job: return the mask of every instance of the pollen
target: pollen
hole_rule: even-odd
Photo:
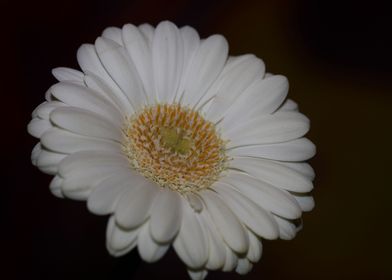
[[[178,104],[159,104],[154,106],[147,107],[127,119],[124,130],[123,150],[129,160],[131,167],[160,186],[169,188],[180,193],[197,192],[208,187],[218,179],[221,173],[227,166],[227,157],[225,153],[225,144],[216,129],[214,124],[204,119],[200,113],[187,107],[183,107]]]

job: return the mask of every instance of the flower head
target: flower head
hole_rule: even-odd
[[[187,26],[180,28],[169,22],[162,22],[155,28],[147,24],[137,26],[127,24],[122,29],[111,27],[106,29],[93,45],[85,44],[78,49],[77,58],[82,71],[65,68],[57,68],[52,71],[59,82],[48,90],[45,101],[34,110],[28,131],[40,140],[32,151],[32,162],[43,172],[54,175],[50,188],[55,196],[87,201],[88,210],[99,215],[110,215],[107,230],[107,248],[112,255],[120,256],[137,247],[141,258],[150,263],[161,258],[171,245],[187,267],[192,279],[203,279],[209,270],[236,271],[241,274],[246,274],[261,257],[262,239],[292,239],[298,230],[294,222],[301,217],[302,211],[310,211],[314,205],[312,196],[308,194],[312,190],[313,170],[305,161],[315,154],[315,146],[304,137],[309,128],[309,120],[298,111],[297,104],[286,97],[289,84],[284,76],[265,73],[264,63],[254,55],[228,56],[228,45],[223,36],[214,35],[202,40],[194,29]]]

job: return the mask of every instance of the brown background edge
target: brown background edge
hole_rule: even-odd
[[[290,82],[289,97],[299,103],[301,111],[311,119],[312,126],[308,136],[317,146],[318,153],[311,163],[317,173],[314,192],[317,208],[303,216],[304,228],[293,241],[264,241],[263,257],[246,277],[213,271],[207,279],[392,279],[391,256],[391,205],[392,190],[389,176],[391,152],[391,116],[390,49],[391,22],[386,4],[376,1],[366,4],[356,2],[306,1],[82,1],[1,1],[2,44],[2,86],[0,93],[2,98],[3,128],[2,137],[4,182],[1,198],[1,234],[3,245],[0,278],[5,279],[35,278],[40,279],[150,279],[157,278],[186,279],[185,268],[172,251],[155,265],[141,262],[135,251],[124,258],[116,259],[109,257],[104,246],[106,217],[98,217],[88,213],[85,204],[53,197],[48,190],[49,176],[43,174],[30,165],[30,152],[36,140],[26,134],[26,128],[31,112],[44,98],[44,92],[55,81],[49,71],[58,65],[77,68],[76,49],[84,42],[93,42],[106,26],[121,26],[128,22],[139,24],[145,22],[155,24],[167,18],[181,26],[187,24],[195,27],[203,37],[216,33],[223,34],[229,41],[231,55],[253,53],[264,60],[268,71],[286,75]]]

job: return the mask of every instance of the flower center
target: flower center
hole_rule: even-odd
[[[185,154],[190,151],[190,150],[194,144],[192,140],[188,137],[184,137],[185,132],[184,130],[180,128],[168,127],[161,127],[159,131],[164,146],[171,149],[173,151],[171,152],[176,152],[181,154]]]
[[[159,104],[154,106],[144,108],[142,111],[132,116],[127,120],[124,132],[123,150],[129,159],[131,166],[145,177],[152,180],[162,187],[167,187],[180,193],[195,192],[207,188],[217,180],[222,170],[226,168],[225,142],[221,139],[216,130],[214,124],[206,120],[197,112],[189,108],[174,104]]]

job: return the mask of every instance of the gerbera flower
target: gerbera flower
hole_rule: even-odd
[[[293,239],[298,229],[295,224],[303,211],[310,211],[314,205],[312,196],[306,193],[312,190],[313,169],[304,161],[315,155],[315,146],[304,136],[309,128],[309,120],[298,111],[297,103],[287,98],[288,82],[285,76],[266,74],[263,61],[253,55],[228,56],[228,45],[224,37],[217,34],[202,40],[194,29],[187,26],[179,28],[166,20],[155,28],[147,24],[136,26],[128,24],[121,28],[108,27],[94,44],[85,44],[78,49],[77,58],[82,71],[65,68],[54,68],[53,74],[59,82],[51,87],[46,94],[46,101],[34,110],[28,129],[29,133],[40,140],[32,151],[32,162],[43,172],[54,175],[50,188],[54,195],[79,200],[86,200],[88,209],[97,215],[110,215],[107,230],[107,249],[114,256],[122,256],[136,247],[144,261],[153,262],[161,258],[171,245],[187,267],[192,279],[203,279],[209,270],[236,271],[241,274],[247,273],[260,258],[262,250],[261,239]]]

